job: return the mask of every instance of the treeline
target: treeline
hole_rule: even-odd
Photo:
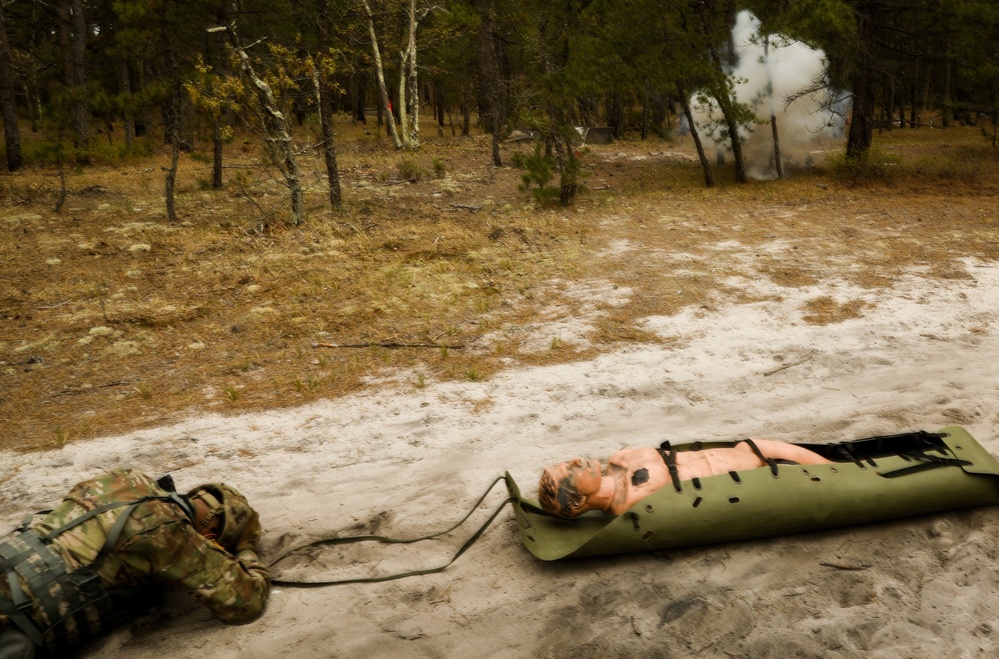
[[[706,184],[713,182],[689,102],[696,91],[720,110],[721,135],[740,135],[754,120],[734,95],[732,27],[737,10],[750,9],[762,22],[761,35],[786,35],[826,52],[827,74],[813,85],[846,91],[849,104],[847,159],[865,159],[878,126],[920,126],[930,123],[923,113],[933,108],[933,124],[946,127],[956,121],[999,120],[999,2],[982,0],[669,0],[0,0],[0,94],[7,170],[19,170],[30,158],[89,162],[95,140],[117,128],[127,147],[145,132],[157,130],[172,148],[175,174],[177,153],[188,145],[195,123],[210,125],[215,153],[214,185],[221,186],[222,145],[237,120],[258,129],[291,192],[296,219],[300,217],[293,127],[316,114],[321,128],[332,206],[340,205],[332,127],[333,113],[349,113],[355,122],[375,121],[399,149],[419,149],[420,112],[431,112],[441,130],[468,133],[473,120],[493,136],[492,160],[501,165],[500,141],[514,128],[535,131],[545,142],[544,156],[559,175],[560,200],[567,204],[576,191],[578,168],[572,147],[574,125],[608,125],[617,133],[665,133],[677,115],[685,115],[699,146]],[[20,131],[27,129],[44,135],[47,151],[22,151]],[[745,180],[738,139],[730,141],[738,180]]]

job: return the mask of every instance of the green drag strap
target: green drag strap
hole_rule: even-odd
[[[437,567],[409,571],[387,575],[330,580],[308,581],[275,578],[271,580],[272,585],[303,588],[360,583],[384,582],[414,576],[431,574],[441,572],[453,563],[478,540],[507,504],[515,501],[515,497],[508,497],[495,509],[489,517],[468,540],[466,540],[448,562]],[[391,544],[410,544],[439,537],[448,534],[463,525],[479,507],[499,482],[506,481],[506,476],[500,476],[492,483],[464,517],[447,529],[419,537],[402,539],[376,535],[348,536],[319,539],[288,550],[270,563],[270,568],[287,558],[308,548],[326,545],[336,545],[370,541]]]

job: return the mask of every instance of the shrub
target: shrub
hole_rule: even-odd
[[[411,158],[404,158],[399,164],[397,169],[399,179],[417,182],[423,177],[423,171],[415,160]]]
[[[523,192],[531,191],[536,200],[543,205],[553,205],[558,202],[560,194],[560,186],[550,184],[554,178],[555,163],[553,158],[543,153],[541,144],[537,144],[532,155],[525,156],[520,153],[514,153],[512,160],[514,166],[527,170],[521,177],[522,182],[517,188]],[[532,185],[537,185],[536,189],[532,189]]]

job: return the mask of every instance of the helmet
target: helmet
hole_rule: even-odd
[[[233,487],[220,483],[207,483],[192,489],[187,496],[191,499],[200,499],[207,505],[209,512],[201,526],[208,526],[218,515],[222,515],[223,525],[217,540],[218,544],[231,553],[236,553],[237,542],[245,536],[254,538],[259,537],[260,531],[259,517],[249,504],[246,498]]]

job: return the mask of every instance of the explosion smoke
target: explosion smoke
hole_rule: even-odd
[[[757,179],[777,178],[771,125],[771,112],[776,117],[782,162],[791,166],[808,165],[808,152],[819,139],[829,140],[843,137],[845,122],[845,94],[827,88],[825,53],[780,34],[771,34],[765,38],[759,34],[760,21],[748,10],[738,13],[732,35],[732,42],[739,56],[739,64],[729,73],[736,80],[735,95],[737,101],[752,108],[756,118],[755,125],[740,128],[747,175]],[[691,100],[692,112],[699,131],[719,145],[719,150],[730,150],[728,138],[722,131],[722,114],[714,102],[702,103],[703,94],[698,93]]]

